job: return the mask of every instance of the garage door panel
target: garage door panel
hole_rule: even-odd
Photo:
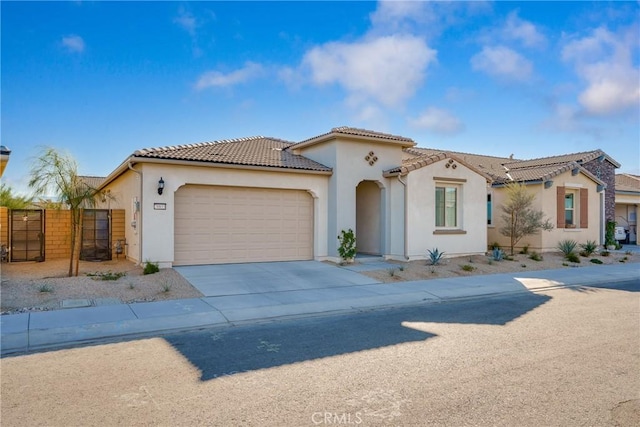
[[[313,259],[313,199],[306,191],[231,187],[186,185],[176,192],[175,233],[175,265],[272,261],[304,260]]]

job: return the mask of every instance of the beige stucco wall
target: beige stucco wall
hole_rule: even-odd
[[[588,240],[592,240],[599,244],[601,243],[602,226],[600,220],[602,216],[602,194],[597,192],[597,184],[583,174],[573,175],[569,171],[554,178],[553,183],[549,188],[545,188],[543,184],[531,184],[527,186],[527,190],[535,194],[534,209],[542,210],[554,226],[552,231],[542,231],[525,237],[517,243],[515,251],[518,251],[528,244],[530,250],[541,252],[556,251],[558,243],[563,240],[574,240],[580,243],[584,243]],[[570,189],[588,188],[588,228],[582,229],[578,227],[573,229],[565,228],[557,229],[557,186],[563,186]],[[493,200],[493,225],[488,228],[488,244],[490,245],[496,242],[503,248],[509,248],[509,238],[501,235],[498,230],[503,224],[500,207],[506,198],[506,190],[502,188],[492,188]]]
[[[361,181],[375,181],[380,189],[380,222],[384,231],[380,233],[382,252],[388,255],[391,251],[392,241],[403,238],[403,233],[390,235],[387,231],[393,228],[391,224],[397,222],[403,215],[402,206],[391,206],[390,200],[390,187],[395,178],[383,178],[383,172],[401,164],[403,150],[399,144],[380,143],[369,141],[357,141],[339,138],[334,140],[310,146],[301,150],[302,155],[333,168],[333,175],[329,177],[328,186],[329,193],[328,210],[329,214],[327,226],[328,236],[328,253],[331,260],[339,261],[337,250],[338,244],[337,238],[341,230],[351,229],[355,231],[357,227],[356,206],[356,188]],[[367,156],[378,159],[370,166]]]
[[[127,170],[102,190],[110,195],[103,201],[99,199],[96,207],[99,209],[122,209],[125,211],[124,218],[124,236],[126,240],[126,245],[124,249],[126,257],[133,262],[140,263],[146,260],[141,258],[140,248],[140,223],[142,220],[142,212],[134,210],[134,200],[140,200],[140,176],[131,170]],[[141,168],[137,165],[136,169]]]
[[[127,231],[127,241],[129,245],[129,257],[133,260],[139,262],[151,261],[160,263],[160,267],[171,267],[174,260],[174,195],[179,187],[189,184],[307,190],[314,199],[314,259],[325,259],[327,255],[327,205],[328,177],[324,175],[286,172],[198,166],[172,165],[156,163],[135,164],[135,168],[142,171],[143,187],[143,196],[141,202],[141,211],[138,215],[136,228],[130,222]],[[139,177],[129,170],[121,177],[107,187],[119,201],[118,205],[126,210],[130,221],[134,221],[133,198],[139,197]],[[162,195],[158,194],[157,189],[160,176],[165,181],[165,187]],[[155,203],[165,204],[167,209],[154,209]],[[138,248],[140,237],[142,232],[142,246]]]
[[[447,256],[485,253],[487,244],[486,203],[487,183],[485,178],[456,161],[449,163],[450,159],[445,159],[428,166],[410,172],[406,177],[408,189],[408,237],[407,254],[410,259],[423,259],[428,257],[428,251],[436,248]],[[452,230],[452,234],[437,234],[435,223],[435,185],[444,182],[459,186],[458,203],[458,222],[456,230]],[[443,178],[449,181],[433,178]],[[451,167],[455,163],[456,168]]]

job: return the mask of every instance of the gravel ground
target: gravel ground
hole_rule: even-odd
[[[162,269],[156,274],[143,275],[143,268],[125,260],[119,260],[96,262],[81,261],[78,277],[66,277],[69,261],[64,259],[40,262],[3,263],[0,268],[1,280],[0,294],[2,314],[60,309],[62,300],[79,299],[115,298],[125,303],[155,301],[202,297],[203,295],[173,269]],[[124,275],[116,280],[101,280],[108,273]]]
[[[609,256],[602,256],[598,254],[593,254],[588,257],[580,257],[580,263],[573,263],[566,261],[561,252],[541,253],[542,259],[538,261],[531,259],[531,254],[517,254],[513,256],[513,260],[492,261],[489,256],[479,255],[463,257],[443,258],[438,265],[432,266],[426,260],[412,261],[407,263],[399,262],[393,262],[397,267],[384,270],[367,271],[363,273],[382,282],[387,283],[455,277],[542,270],[616,264],[622,262],[640,262],[640,254],[611,252]],[[599,260],[603,264],[595,264],[590,261],[594,259]]]
[[[69,261],[65,259],[41,262],[4,263],[0,265],[1,285],[0,290],[1,314],[61,309],[62,300],[81,299],[115,298],[124,303],[143,302],[202,297],[203,295],[173,269],[161,269],[159,273],[143,276],[143,268],[125,260],[117,260],[98,262],[81,261],[78,277],[66,277]],[[501,273],[587,266],[595,266],[589,259],[599,259],[604,265],[622,262],[640,262],[640,254],[613,253],[609,256],[594,255],[587,258],[581,257],[581,263],[577,264],[566,262],[560,253],[545,253],[541,261],[534,261],[524,254],[515,255],[513,261],[492,262],[488,256],[476,256],[443,259],[438,266],[429,266],[426,261],[392,262],[398,266],[392,269],[369,271],[363,273],[384,283]],[[125,274],[116,280],[100,280],[106,273]],[[466,272],[462,266],[468,266]]]

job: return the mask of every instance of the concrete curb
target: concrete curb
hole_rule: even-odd
[[[89,343],[115,341],[128,338],[197,329],[269,322],[284,319],[342,314],[381,309],[494,297],[522,293],[534,293],[565,288],[575,288],[640,280],[640,264],[624,264],[622,265],[534,271],[523,274],[502,274],[386,284],[355,284],[350,286],[243,295],[213,297],[132,304],[106,305],[0,316],[1,340],[0,351],[2,355],[65,347]]]

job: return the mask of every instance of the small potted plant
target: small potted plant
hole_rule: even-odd
[[[356,253],[356,238],[354,233],[352,229],[342,230],[340,235],[338,237],[339,243],[338,252],[344,263],[353,263]]]

